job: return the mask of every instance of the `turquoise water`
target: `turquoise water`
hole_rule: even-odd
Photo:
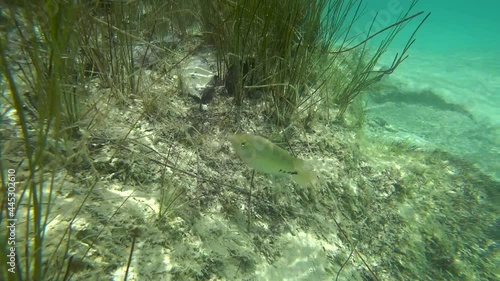
[[[413,20],[395,39],[387,52],[380,61],[380,66],[390,65],[396,53],[401,51],[416,26],[427,12],[432,13],[416,35],[416,40],[410,50],[408,59],[390,76],[384,82],[388,84],[398,84],[398,90],[393,92],[392,99],[386,100],[381,104],[376,102],[371,104],[373,110],[369,110],[369,116],[380,118],[382,116],[400,132],[404,132],[403,138],[424,141],[428,147],[444,150],[475,164],[488,174],[500,179],[500,118],[500,38],[497,34],[500,29],[500,21],[497,13],[500,9],[500,2],[488,1],[420,1],[409,14],[425,11],[423,15]],[[410,1],[365,1],[364,15],[355,26],[355,32],[366,32],[374,16],[378,13],[374,26],[375,31],[380,29],[396,21],[401,10],[408,9]],[[417,95],[430,92],[434,98],[417,104],[407,104],[406,114],[394,115],[400,96]],[[389,133],[381,137],[391,140],[402,138]],[[373,39],[372,44],[379,42],[384,38],[383,34]],[[439,99],[450,106],[444,107],[434,102]],[[375,91],[371,96],[377,96]]]
[[[461,52],[467,51],[474,52],[482,52],[499,51],[500,39],[498,32],[500,25],[498,18],[498,12],[500,8],[500,2],[487,0],[471,1],[460,0],[456,1],[451,0],[435,1],[424,0],[418,2],[412,12],[426,11],[432,14],[418,34],[416,43],[413,51],[418,50],[424,52],[440,53]],[[412,1],[406,0],[397,0],[381,1],[370,0],[364,1],[365,9],[365,17],[361,19],[357,26],[364,30],[377,12],[379,18],[376,22],[380,27],[395,21],[400,11],[408,9]],[[406,37],[413,31],[411,27],[416,26],[417,21],[409,24],[407,29],[401,32],[400,43],[405,43]]]
[[[415,41],[408,53],[408,59],[399,66],[396,71],[381,82],[382,86],[368,92],[366,108],[367,118],[365,130],[367,136],[389,143],[403,143],[416,150],[444,152],[472,164],[497,182],[500,178],[500,46],[498,10],[500,12],[500,2],[483,0],[479,1],[420,1],[410,14],[425,11],[423,15],[411,22],[395,39],[386,53],[379,62],[379,67],[390,65],[396,53],[400,52],[415,28],[426,13],[431,12],[430,17],[416,34]],[[454,203],[454,211],[426,211],[430,215],[443,216],[454,223],[437,227],[446,233],[450,242],[469,246],[471,241],[490,241],[491,257],[498,263],[498,230],[499,221],[498,210],[492,213],[497,222],[490,232],[476,232],[466,225],[469,220],[458,222],[451,217],[458,217],[463,208]],[[374,16],[378,13],[378,19],[374,24],[376,31],[396,21],[400,11],[409,7],[409,1],[365,1],[365,16],[357,23],[356,30],[362,33],[367,31]],[[498,185],[490,183],[487,188],[490,193],[490,199],[498,201]],[[465,271],[459,268],[456,279],[446,280],[478,280],[467,279]],[[479,190],[486,185],[480,182],[470,183],[471,190]],[[450,198],[443,194],[437,205],[446,205]],[[449,234],[455,226],[462,230],[456,235]],[[374,39],[371,43],[375,45],[383,39],[383,35]],[[426,231],[427,226],[415,226],[420,231]],[[456,202],[463,202],[469,196],[465,196]],[[471,259],[463,264],[474,264]],[[444,184],[454,185],[450,182]]]
[[[500,30],[500,22],[498,19],[498,12],[500,9],[500,2],[484,0],[476,1],[467,1],[461,0],[457,1],[447,0],[442,1],[421,1],[417,8],[432,12],[432,16],[426,24],[426,26],[418,35],[418,43],[415,48],[423,51],[448,53],[451,52],[462,52],[469,51],[471,56],[476,55],[481,52],[499,51],[500,41],[500,36],[498,36],[498,30]]]

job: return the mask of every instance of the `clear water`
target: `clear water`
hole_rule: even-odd
[[[388,142],[407,142],[420,149],[443,151],[471,163],[498,182],[500,178],[500,24],[499,16],[500,2],[484,0],[476,1],[461,1],[444,0],[440,1],[420,1],[411,14],[421,11],[431,12],[431,15],[415,36],[416,41],[409,52],[409,58],[389,77],[382,82],[390,88],[384,93],[391,92],[383,99],[376,98],[385,90],[379,88],[369,93],[367,111],[367,120],[382,120],[388,130],[376,130],[370,127],[369,121],[365,130],[368,136]],[[443,216],[454,222],[438,228],[448,235],[449,242],[465,245],[471,245],[471,241],[489,241],[492,258],[498,264],[498,235],[499,218],[498,213],[492,215],[496,218],[496,228],[489,233],[472,231],[466,222],[457,222],[451,217],[457,217],[463,207],[459,207],[459,202],[451,213],[442,210],[428,211],[429,215]],[[408,7],[410,1],[366,1],[365,15],[357,24],[357,31],[366,33],[374,15],[378,14],[378,19],[375,23],[375,31],[396,21],[400,11]],[[400,52],[421,18],[410,23],[398,36],[380,62],[381,67],[391,64],[395,54]],[[478,280],[466,277],[465,271],[458,270],[456,278],[447,280]],[[498,200],[498,185],[490,185],[491,198]],[[444,193],[438,204],[445,204],[449,199]],[[458,235],[451,235],[454,226],[462,229]],[[423,232],[428,226],[421,225],[415,228]],[[479,189],[482,184],[470,183],[475,188]],[[382,40],[382,36],[374,39],[372,43]],[[423,277],[425,273],[420,271],[419,275]],[[428,255],[427,260],[432,259],[432,255]],[[442,265],[434,264],[436,268]]]
[[[374,117],[384,116],[386,121],[416,138],[423,138],[434,147],[451,153],[476,164],[485,172],[499,179],[500,175],[500,37],[500,21],[497,13],[500,9],[500,2],[483,0],[477,1],[419,1],[410,14],[422,11],[431,12],[431,15],[416,35],[416,40],[409,52],[409,57],[386,82],[400,84],[399,91],[403,94],[418,94],[427,91],[446,102],[455,106],[455,111],[446,110],[430,102],[425,105],[420,104],[404,114],[395,116],[393,110],[398,106],[394,103],[376,104],[377,110],[367,111]],[[379,13],[374,26],[375,31],[396,21],[400,11],[408,8],[411,1],[373,1],[365,1],[365,14],[356,25],[355,30],[359,32],[366,32],[374,16]],[[388,51],[380,62],[381,66],[390,65],[395,55],[405,44],[422,16],[413,21],[398,35]],[[422,126],[422,117],[430,107],[434,108],[432,120],[424,120],[427,126]],[[383,39],[382,35],[374,39],[373,44]],[[390,133],[385,138],[395,138]],[[393,101],[397,102],[396,95]]]

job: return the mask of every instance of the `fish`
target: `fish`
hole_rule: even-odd
[[[237,134],[227,137],[232,145],[235,152],[246,165],[258,172],[279,176],[289,177],[297,184],[304,187],[316,187],[317,176],[305,161],[295,157],[287,151],[264,137],[248,134]]]

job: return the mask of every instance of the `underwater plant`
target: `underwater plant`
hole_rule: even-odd
[[[78,67],[77,58],[79,49],[74,39],[73,26],[69,23],[77,14],[77,6],[70,4],[64,5],[49,1],[42,7],[36,9],[26,2],[12,3],[3,15],[9,19],[7,29],[0,38],[0,62],[3,78],[6,86],[3,90],[3,103],[12,108],[18,123],[18,128],[12,131],[8,139],[3,138],[1,143],[3,156],[0,165],[3,190],[9,190],[8,198],[3,196],[1,212],[2,225],[15,222],[16,227],[7,234],[2,232],[2,236],[16,238],[10,246],[5,244],[0,248],[2,264],[9,262],[9,270],[3,265],[1,274],[3,280],[44,280],[50,268],[43,251],[46,238],[46,228],[55,194],[65,178],[60,173],[60,164],[69,163],[74,155],[72,141],[79,137],[78,123],[80,119],[79,98],[85,91],[78,79],[78,71],[83,68]],[[6,261],[7,254],[16,256],[16,263],[12,263],[12,258]],[[18,9],[17,4],[32,8]],[[2,112],[2,119],[6,117],[6,112]],[[10,95],[4,94],[7,89]]]
[[[405,27],[407,22],[421,16],[423,12],[410,14],[418,0],[413,1],[408,9],[400,14],[394,23],[378,31],[368,30],[368,34],[353,34],[354,25],[362,14],[363,1],[335,1],[317,0],[295,1],[211,1],[201,0],[200,20],[208,42],[214,44],[217,55],[219,76],[223,77],[225,88],[239,106],[245,98],[264,97],[268,102],[269,117],[277,124],[286,126],[305,112],[312,113],[316,105],[323,102],[327,106],[336,105],[339,109],[339,117],[357,95],[369,86],[380,80],[382,76],[392,73],[405,58],[414,40],[414,36],[420,25],[415,30],[400,54],[396,56],[393,65],[383,71],[374,71],[374,66],[398,33]],[[373,38],[385,32],[389,33],[373,53],[367,44]],[[378,19],[375,15],[372,24]],[[327,90],[321,89],[328,84]]]
[[[140,38],[137,29],[144,33],[153,30],[160,21],[150,17],[148,21],[139,20],[146,10],[160,12],[170,7],[156,1],[143,2],[139,10],[136,4],[113,1],[76,1],[70,2],[51,1],[37,2],[20,0],[0,3],[0,82],[2,94],[0,104],[1,151],[0,170],[2,181],[2,190],[7,191],[0,198],[0,224],[6,226],[15,221],[16,227],[10,231],[3,226],[0,235],[5,242],[10,235],[12,244],[2,244],[0,248],[0,261],[5,264],[0,271],[0,280],[68,280],[74,274],[92,268],[85,259],[92,247],[107,227],[101,228],[84,253],[74,254],[75,227],[83,212],[90,205],[89,198],[101,183],[98,171],[107,166],[93,160],[90,155],[110,139],[95,131],[105,128],[111,105],[130,104],[130,97],[142,93],[142,72],[136,68],[145,61],[137,61],[134,51],[138,43],[150,43],[145,39]],[[63,214],[60,209],[54,211],[56,199],[59,209],[66,199],[72,200],[75,189],[83,188],[84,198],[67,206]],[[101,87],[109,90],[109,95],[103,94],[89,102],[91,92],[95,93],[92,81],[98,81]],[[68,178],[76,179],[81,172],[89,175],[74,185]],[[67,220],[58,222],[56,226],[52,225],[61,215],[65,215]],[[110,216],[110,220],[121,209],[119,205]],[[185,28],[181,22],[175,22],[175,28]],[[72,190],[66,197],[61,196],[68,188]],[[151,48],[165,49],[153,44],[146,44]],[[122,139],[126,138],[130,132],[129,128]]]

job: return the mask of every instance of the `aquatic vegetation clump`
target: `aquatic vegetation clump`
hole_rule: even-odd
[[[394,23],[380,30],[369,30],[367,34],[351,34],[353,26],[361,15],[361,8],[363,1],[328,1],[324,0],[286,1],[200,1],[203,8],[200,13],[201,23],[207,41],[215,46],[218,59],[218,71],[228,93],[233,96],[237,105],[241,105],[245,98],[264,97],[268,102],[268,115],[277,124],[285,126],[307,114],[314,114],[316,105],[322,103],[329,107],[334,106],[339,108],[338,115],[342,115],[356,96],[383,76],[392,73],[407,56],[407,52],[414,40],[414,33],[400,54],[396,56],[393,65],[382,71],[374,71],[375,64],[407,22],[421,15],[421,12],[410,15],[417,1],[413,1],[407,11],[402,12]],[[373,38],[384,32],[388,33],[382,43],[373,51],[366,44]],[[321,88],[326,85],[331,85],[326,90]]]
[[[36,8],[25,2],[18,2],[2,11],[2,15],[8,18],[6,30],[0,37],[0,68],[2,72],[2,119],[11,132],[8,138],[2,138],[2,159],[0,163],[2,186],[6,187],[8,177],[17,184],[12,192],[15,200],[7,205],[7,200],[2,200],[1,216],[2,222],[7,222],[6,218],[16,218],[20,222],[14,232],[18,240],[15,252],[18,262],[9,266],[12,271],[2,270],[3,280],[11,280],[11,276],[16,276],[21,280],[44,280],[49,268],[59,271],[46,262],[50,259],[42,252],[46,241],[48,218],[57,189],[64,181],[64,173],[60,171],[61,165],[67,165],[70,170],[73,164],[82,164],[78,149],[81,136],[79,125],[81,115],[80,106],[81,96],[85,96],[87,92],[79,79],[78,72],[82,70],[77,58],[79,47],[73,38],[74,34],[71,19],[75,17],[78,11],[75,5],[63,5],[51,2]],[[6,251],[10,251],[6,244],[1,247],[1,261],[5,264]],[[25,3],[23,8],[15,7]],[[13,171],[11,176],[6,171]],[[10,275],[14,270],[16,274]]]

